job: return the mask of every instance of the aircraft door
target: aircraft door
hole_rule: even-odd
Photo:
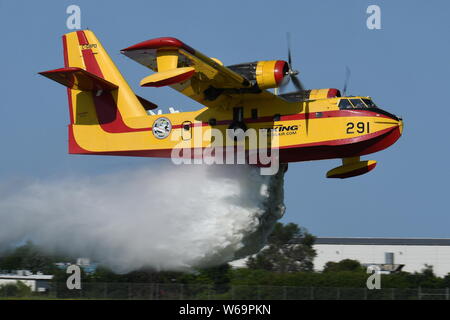
[[[181,127],[182,133],[182,140],[185,141],[190,140],[192,137],[192,122],[188,121],[184,121],[182,124],[182,129]]]

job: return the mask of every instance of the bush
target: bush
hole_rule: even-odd
[[[335,272],[348,271],[359,272],[363,272],[365,271],[360,262],[355,260],[349,259],[345,259],[338,262],[327,262],[324,267],[323,272]]]
[[[31,288],[20,281],[17,281],[16,284],[5,284],[0,286],[0,297],[26,297],[31,296],[32,292],[31,293]]]

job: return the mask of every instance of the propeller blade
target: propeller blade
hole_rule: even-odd
[[[281,93],[284,90],[289,83],[290,79],[297,90],[298,91],[305,91],[304,87],[298,77],[295,76],[299,74],[299,71],[293,69],[292,66],[291,42],[291,37],[290,32],[287,32],[286,35],[288,54],[288,72],[285,74],[287,75],[286,80],[279,88]]]
[[[291,75],[291,79],[294,85],[298,91],[303,91],[305,90],[300,80],[295,75]]]
[[[291,51],[290,38],[290,34],[291,33],[287,32],[287,37],[288,53],[288,59],[289,69],[291,69],[292,62]]]
[[[288,81],[285,81],[285,83],[282,83],[281,86],[278,87],[278,90],[279,94],[282,94],[287,86]]]
[[[291,78],[290,73],[291,72],[287,72],[280,85],[278,88],[279,88],[279,92],[282,93],[284,92],[287,87],[289,83]]]

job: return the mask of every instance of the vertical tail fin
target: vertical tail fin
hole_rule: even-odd
[[[40,73],[68,87],[69,108],[71,124],[91,124],[112,125],[116,122],[123,123],[122,119],[147,115],[145,109],[119,71],[93,32],[89,30],[80,30],[63,35],[64,60],[65,68]]]

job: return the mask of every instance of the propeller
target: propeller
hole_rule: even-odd
[[[287,85],[289,82],[290,79],[297,90],[295,93],[305,91],[305,89],[302,83],[298,77],[299,71],[293,69],[292,64],[291,43],[290,34],[291,33],[287,32],[288,57],[288,69],[286,73],[287,77],[288,75],[287,81],[280,86],[280,91],[284,89]],[[304,110],[305,116],[305,120],[306,132],[308,135],[309,127],[309,102],[305,100]]]
[[[280,86],[280,91],[282,91],[287,85],[289,81],[290,79],[297,90],[298,91],[303,91],[305,90],[303,85],[300,80],[297,76],[299,73],[299,71],[293,69],[292,64],[291,45],[290,34],[288,31],[287,35],[288,53],[288,69],[286,73],[288,77],[288,81],[287,81]]]
[[[346,68],[345,79],[344,86],[342,92],[342,96],[346,96],[349,80],[351,75],[351,71],[349,67],[347,65]]]

